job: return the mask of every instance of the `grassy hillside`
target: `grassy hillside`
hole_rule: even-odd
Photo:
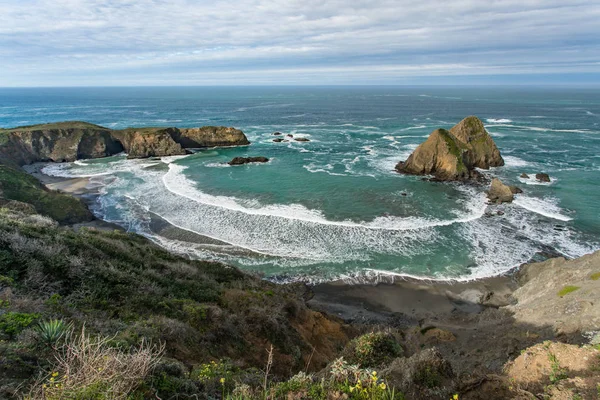
[[[4,377],[5,394],[18,384],[31,381],[41,370],[51,374],[53,356],[40,340],[38,323],[58,319],[78,330],[84,326],[95,337],[109,338],[109,347],[126,351],[145,342],[164,345],[164,363],[160,364],[161,392],[206,393],[221,389],[210,379],[190,378],[191,372],[212,361],[230,377],[235,373],[252,384],[260,381],[256,368],[265,366],[268,356],[264,348],[273,347],[271,375],[283,377],[304,369],[311,356],[310,368],[317,369],[326,365],[348,340],[342,325],[306,308],[301,298],[303,287],[275,285],[242,273],[235,268],[216,263],[187,260],[163,250],[142,237],[117,231],[82,229],[77,232],[68,227],[61,227],[49,218],[0,208],[0,337],[0,377]],[[329,337],[314,337],[313,329],[330,331]],[[147,381],[147,390],[158,384]]]
[[[19,168],[0,163],[0,203],[12,200],[32,205],[38,213],[48,216],[61,223],[74,223],[91,220],[93,218],[86,206],[82,201],[74,197],[47,190],[39,181]]]

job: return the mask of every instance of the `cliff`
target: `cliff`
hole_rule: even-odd
[[[216,127],[186,128],[188,129],[150,127],[146,128],[130,128],[122,130],[112,130],[101,126],[79,121],[62,122],[6,129],[0,129],[0,160],[17,165],[24,165],[40,161],[62,162],[83,159],[106,157],[125,151],[130,158],[142,158],[156,156],[166,156],[186,154],[185,148],[229,146],[245,145],[250,144],[242,131],[234,128]]]
[[[178,132],[178,128],[131,128],[126,130],[114,131],[112,133],[113,137],[122,145],[129,158],[136,158],[157,157],[187,154],[180,144],[173,139],[173,135]]]
[[[97,125],[76,121],[56,123],[22,127],[11,129],[0,129],[0,159],[10,160],[17,165],[23,165],[39,161],[63,162],[86,158],[96,158],[109,156],[123,151],[122,145],[113,138],[111,130]]]
[[[247,138],[241,130],[230,127],[218,126],[204,126],[206,127],[181,129],[174,133],[173,139],[185,148],[217,147],[222,146],[231,146],[246,145],[250,144]]]
[[[478,174],[474,168],[487,169],[505,164],[496,145],[485,129],[482,122],[476,117],[471,116],[464,119],[450,130],[440,129],[433,131],[425,142],[418,146],[406,161],[397,163],[396,170],[403,173],[418,175],[434,175],[437,180],[450,181],[456,180],[463,181],[477,178]]]

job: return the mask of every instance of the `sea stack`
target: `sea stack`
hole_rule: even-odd
[[[396,170],[402,173],[417,175],[434,175],[436,180],[445,181],[464,181],[477,179],[480,175],[474,168],[487,169],[504,165],[504,161],[496,145],[479,118],[470,115],[449,130],[443,129],[437,129],[430,134],[429,138],[415,149],[406,161],[397,163]]]

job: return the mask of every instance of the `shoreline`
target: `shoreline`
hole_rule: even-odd
[[[299,281],[307,287],[306,300],[310,307],[338,317],[347,322],[357,322],[369,324],[388,323],[401,317],[408,323],[413,324],[417,321],[430,318],[443,319],[450,318],[453,313],[479,314],[488,308],[496,308],[509,305],[511,301],[511,294],[518,286],[513,277],[517,267],[500,275],[471,280],[440,279],[397,275],[392,274],[379,277],[374,282],[359,282],[355,283],[340,279],[312,284],[305,281]],[[23,168],[26,172],[35,177],[48,188],[82,198],[89,205],[97,198],[98,194],[94,187],[90,187],[91,181],[90,177],[72,178],[51,176],[41,172],[46,163],[34,163]],[[168,239],[178,240],[200,245],[232,245],[228,243],[178,228],[159,216],[151,213],[151,228],[153,232]],[[125,229],[119,225],[96,218],[93,222],[75,225],[75,229],[85,226],[100,229]],[[283,284],[290,282],[278,282],[275,278],[271,282]]]
[[[589,288],[580,292],[585,304],[594,304],[597,290],[590,290],[595,281],[586,282],[586,276],[596,268],[587,261],[600,257],[600,253],[572,261],[556,258],[537,264],[524,264],[497,276],[465,281],[421,279],[408,277],[390,276],[392,282],[356,283],[339,280],[319,283],[312,285],[305,282],[288,283],[289,290],[294,291],[309,309],[343,323],[353,336],[381,330],[398,330],[402,332],[406,352],[416,354],[425,347],[434,347],[446,359],[452,359],[457,375],[477,370],[500,374],[505,362],[519,355],[521,350],[547,340],[559,339],[571,343],[586,343],[584,332],[597,330],[598,312],[591,306],[581,309],[585,318],[570,318],[577,297],[566,300],[555,294],[564,284],[573,284]],[[177,238],[191,240],[199,245],[213,245],[200,235],[179,229],[158,216],[152,216],[152,230]],[[84,192],[89,178],[62,178],[43,176],[44,181],[63,191]],[[116,225],[97,220],[91,224],[96,229],[124,229]],[[563,265],[575,265],[584,270],[583,275]],[[556,309],[564,316],[557,319]],[[81,197],[87,194],[74,194]],[[253,274],[252,270],[243,273]],[[544,293],[540,300],[539,293]]]

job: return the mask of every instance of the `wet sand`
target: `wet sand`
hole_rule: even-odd
[[[512,292],[516,289],[517,285],[513,277],[509,274],[501,276],[466,282],[438,281],[396,278],[395,282],[372,284],[350,284],[340,281],[319,284],[311,288],[311,297],[307,304],[314,308],[335,315],[348,322],[356,322],[370,324],[413,325],[419,321],[431,319],[449,318],[457,314],[479,314],[487,308],[496,308],[510,304]]]

